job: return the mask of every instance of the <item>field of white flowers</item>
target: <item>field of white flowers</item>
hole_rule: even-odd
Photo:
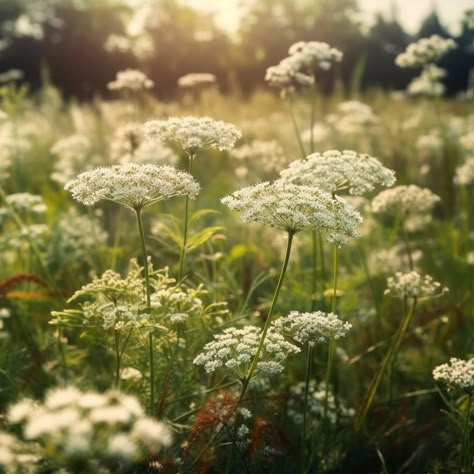
[[[211,74],[194,74],[181,79],[183,92],[179,101],[158,101],[148,91],[153,82],[138,70],[121,71],[109,86],[113,98],[83,103],[63,100],[58,91],[46,83],[34,96],[12,82],[0,85],[0,473],[474,473],[474,246],[474,121],[472,97],[443,98],[442,78],[448,73],[435,63],[457,44],[435,36],[415,42],[397,58],[397,65],[421,71],[406,91],[322,95],[318,88],[318,75],[343,60],[343,52],[321,42],[298,42],[290,47],[288,57],[267,70],[268,89],[246,98],[218,93]]]

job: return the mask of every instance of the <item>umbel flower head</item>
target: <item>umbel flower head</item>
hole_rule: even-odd
[[[21,426],[21,434],[25,440],[37,442],[49,460],[66,466],[80,459],[94,464],[107,465],[118,460],[128,463],[142,462],[162,448],[171,444],[172,436],[170,429],[164,423],[145,416],[143,409],[135,397],[115,391],[110,391],[103,394],[89,391],[83,392],[72,386],[64,388],[49,390],[43,403],[35,403],[27,398],[11,406],[8,412],[9,423]],[[89,467],[83,472],[97,472]]]
[[[380,192],[373,200],[371,206],[374,213],[406,214],[417,213],[426,213],[431,211],[436,203],[440,202],[440,197],[427,188],[421,188],[415,185],[402,185]]]
[[[293,93],[310,86],[314,84],[314,77],[306,73],[299,70],[300,64],[298,60],[292,57],[288,57],[281,61],[278,65],[267,68],[265,76],[265,81],[272,87],[280,89],[282,96],[284,96],[288,93]]]
[[[190,174],[166,165],[139,164],[130,163],[126,164],[99,168],[82,173],[75,179],[65,184],[65,189],[71,192],[74,198],[86,205],[92,205],[101,200],[107,200],[121,204],[133,210],[138,210],[174,196],[188,196],[193,199],[198,195],[200,189],[199,185]]]
[[[154,82],[150,79],[142,72],[137,70],[131,69],[126,69],[118,72],[115,80],[108,83],[107,86],[109,90],[127,91],[132,92],[137,92],[148,89],[152,88],[154,86]]]
[[[180,146],[188,155],[193,156],[198,152],[209,149],[228,150],[232,148],[237,140],[241,137],[241,133],[237,127],[231,124],[222,121],[218,121],[209,117],[205,117],[185,116],[187,117],[172,117],[165,120],[152,120],[145,123],[144,128],[145,137],[150,140],[157,140],[168,144]]]
[[[331,67],[331,62],[340,62],[344,54],[339,50],[330,46],[328,43],[316,41],[311,41],[307,42],[303,41],[298,42],[293,44],[289,49],[289,53],[290,57],[297,58],[300,64],[299,69],[311,72],[317,67],[327,70]]]
[[[451,358],[449,362],[436,367],[433,371],[433,376],[434,380],[447,383],[450,390],[461,391],[465,392],[469,394],[474,394],[474,357],[468,360],[464,360],[455,358]]]
[[[286,169],[280,172],[281,181],[294,184],[311,186],[330,193],[347,189],[351,195],[360,195],[373,190],[377,184],[388,187],[395,183],[395,173],[381,164],[379,160],[367,154],[360,154],[350,150],[339,151],[335,150],[330,150],[323,153],[313,153],[304,160],[300,159],[292,162]]]
[[[432,298],[440,295],[448,291],[448,289],[441,286],[441,284],[428,275],[420,275],[417,271],[412,271],[407,273],[397,272],[393,277],[389,277],[387,281],[387,288],[384,293],[391,296],[402,298],[408,297],[415,298]]]
[[[261,328],[249,325],[242,328],[231,327],[226,329],[220,334],[214,335],[214,340],[205,345],[202,353],[194,359],[194,364],[202,365],[209,374],[220,368],[229,370],[241,379],[245,377],[257,351],[261,335]],[[266,336],[263,349],[260,354],[256,369],[254,374],[267,375],[277,374],[283,371],[284,367],[283,363],[289,354],[301,352],[298,347],[285,340],[282,334],[270,330]]]
[[[433,64],[428,64],[423,69],[420,75],[412,80],[407,87],[407,91],[409,95],[439,96],[444,95],[445,87],[440,80],[445,77],[447,73],[445,69],[439,67]]]
[[[405,51],[397,56],[395,62],[398,66],[403,68],[408,67],[419,67],[427,64],[436,62],[445,54],[456,47],[456,42],[452,39],[445,39],[438,35],[433,35],[427,38],[422,38],[415,42],[410,44]]]
[[[288,316],[279,318],[271,324],[276,332],[290,335],[296,341],[302,345],[309,343],[321,343],[325,342],[329,339],[338,339],[346,336],[347,332],[353,326],[349,323],[341,320],[335,313],[325,313],[320,311],[301,313],[293,310]]]
[[[216,82],[216,75],[209,73],[190,73],[180,77],[177,82],[178,86],[184,89],[199,89],[208,87],[214,85]]]
[[[351,237],[358,237],[357,226],[363,221],[360,213],[338,196],[333,197],[327,193],[323,193],[310,186],[300,186],[277,181],[272,183],[266,182],[243,188],[222,199],[221,202],[234,211],[240,213],[241,219],[245,222],[255,222],[280,229],[293,234],[306,230],[317,230],[327,232],[329,241],[336,245],[342,245]]]

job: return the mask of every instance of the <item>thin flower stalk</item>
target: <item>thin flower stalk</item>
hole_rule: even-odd
[[[313,349],[313,344],[310,342],[308,342],[307,355],[306,367],[305,386],[304,398],[303,415],[303,420],[301,438],[301,460],[300,471],[302,474],[306,472],[306,444],[308,411],[308,407],[309,385],[311,374],[311,368]]]
[[[325,390],[324,409],[324,419],[327,420],[329,385],[333,366],[335,350],[335,343],[334,338],[330,338],[328,346],[328,356],[327,363],[325,384],[326,384]],[[338,273],[338,250],[336,244],[333,247],[333,288],[331,310],[332,314],[336,312],[337,295]]]
[[[241,391],[236,407],[240,404],[244,397],[253,374],[257,366],[258,360],[263,347],[268,330],[271,324],[273,314],[283,282],[289,261],[294,234],[290,232],[288,234],[286,253],[272,301],[265,323],[256,352],[248,372],[243,382]]]
[[[468,396],[464,419],[463,428],[463,436],[462,440],[460,462],[461,468],[461,472],[470,472],[470,468],[472,465],[470,460],[471,456],[470,443],[470,419],[472,407],[473,399],[473,394],[470,393]]]
[[[189,205],[189,196],[186,196],[185,201],[184,225],[183,232],[183,241],[180,256],[178,277],[178,281],[181,281],[183,275],[186,252],[187,241],[188,231]],[[188,172],[191,176],[192,172],[192,167],[195,156],[194,154],[188,154],[189,162],[188,168]]]
[[[397,354],[404,336],[407,330],[415,312],[417,303],[417,297],[413,297],[410,310],[406,312],[402,320],[395,336],[378,370],[373,379],[365,397],[362,407],[355,421],[355,430],[359,431],[365,420],[367,414],[373,402],[377,390],[383,375],[387,367],[391,361]],[[407,298],[405,296],[405,304],[408,305]]]

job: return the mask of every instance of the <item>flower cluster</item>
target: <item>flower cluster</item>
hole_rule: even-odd
[[[460,143],[464,150],[468,152],[474,152],[474,131],[470,130],[472,131],[468,131],[461,137],[460,138]]]
[[[445,54],[456,47],[456,42],[451,39],[445,39],[438,35],[433,35],[427,38],[423,38],[411,44],[407,47],[406,51],[398,55],[395,62],[398,66],[403,68],[408,67],[418,67],[423,66],[429,63],[433,63],[440,59]]]
[[[235,143],[241,136],[241,132],[233,125],[222,121],[218,121],[208,117],[201,117],[187,116],[185,117],[172,117],[165,120],[153,120],[146,122],[144,128],[145,136],[150,140],[157,140],[169,144],[178,146],[191,156],[194,156],[197,152],[209,149],[228,150],[234,147]]]
[[[443,139],[439,130],[440,129],[432,129],[426,134],[419,136],[416,142],[416,147],[420,150],[439,150],[443,145]]]
[[[126,328],[149,327],[153,325],[150,314],[145,311],[144,292],[144,284],[141,274],[142,270],[135,260],[131,260],[127,277],[123,279],[121,275],[111,270],[106,270],[101,277],[94,278],[92,282],[84,286],[69,299],[68,303],[80,300],[79,309],[67,309],[60,312],[53,311],[50,324],[73,327],[77,326],[89,329],[100,327],[106,330],[110,329],[119,330]]]
[[[312,72],[318,67],[324,70],[328,70],[333,62],[341,62],[344,53],[324,42],[314,41],[304,42],[306,41],[299,41],[291,46],[289,49],[289,56],[293,60],[295,65],[298,65],[297,69]]]
[[[371,252],[368,261],[368,265],[371,273],[376,274],[381,274],[394,273],[403,268],[407,268],[410,263],[405,246],[401,243],[387,249],[382,249]],[[416,267],[423,257],[423,252],[417,249],[411,251],[411,258],[414,265]]]
[[[345,134],[355,134],[365,132],[367,128],[376,125],[379,120],[370,106],[359,101],[351,100],[339,104],[335,113],[328,115],[327,121],[338,133]]]
[[[136,398],[116,391],[112,391],[102,394],[94,392],[83,392],[71,386],[66,388],[49,390],[42,405],[26,399],[10,407],[7,416],[10,424],[21,426],[22,437],[29,442],[36,441],[44,450],[44,454],[47,459],[67,465],[81,459],[85,462],[94,462],[107,465],[123,462],[131,464],[146,460],[148,456],[171,444],[172,438],[170,429],[163,423],[145,416],[143,409]]]
[[[446,69],[440,68],[433,64],[428,64],[423,69],[420,75],[412,80],[407,87],[407,91],[409,95],[441,96],[445,93],[445,86],[439,81],[446,76]]]
[[[314,41],[307,42],[301,41],[291,46],[289,50],[289,56],[281,60],[279,64],[268,68],[266,72],[265,79],[271,87],[279,88],[283,95],[294,92],[314,84],[314,72],[317,67],[326,70],[330,68],[332,62],[338,62],[342,60],[342,54],[339,50],[330,47],[327,43]]]
[[[67,181],[73,178],[78,172],[86,167],[91,150],[91,141],[85,136],[76,134],[63,138],[55,143],[51,149],[51,153],[57,157],[51,177],[55,181],[64,185]]]
[[[126,69],[117,73],[115,80],[108,83],[106,87],[110,90],[124,91],[131,92],[138,92],[143,90],[150,89],[154,86],[154,82],[147,77],[143,72],[136,70],[130,69]]]
[[[449,290],[441,285],[441,284],[428,275],[420,275],[417,271],[412,271],[407,273],[397,272],[393,277],[389,277],[387,281],[387,288],[384,293],[384,294],[396,297],[403,298],[407,297],[414,298],[425,298],[434,297],[444,293]]]
[[[103,229],[99,221],[86,215],[80,215],[74,208],[70,208],[66,213],[62,214],[53,226],[53,231],[48,243],[48,261],[60,263],[63,267],[66,262],[70,265],[74,265],[83,262],[88,262],[92,263],[92,255],[100,248],[105,247],[109,235]]]
[[[267,177],[273,177],[281,168],[287,164],[287,158],[280,144],[273,140],[253,140],[251,143],[243,145],[231,151],[231,156],[240,162],[240,166],[235,169],[235,173],[240,177],[246,176],[252,170],[252,176]]]
[[[449,362],[436,367],[433,371],[433,378],[437,381],[441,381],[448,384],[449,389],[453,390],[462,391],[472,395],[474,394],[474,357],[468,360],[464,360],[455,358],[451,358]]]
[[[347,332],[352,326],[349,322],[343,322],[335,313],[325,313],[320,311],[301,313],[293,310],[288,316],[279,318],[272,323],[274,330],[283,334],[287,334],[300,344],[324,342],[330,339],[338,339],[346,336]]]
[[[284,170],[280,172],[281,180],[288,183],[311,186],[326,192],[336,192],[347,188],[351,195],[360,195],[373,190],[376,185],[391,186],[395,183],[395,173],[381,164],[379,160],[366,154],[359,154],[353,151],[347,150],[341,151],[331,150],[323,153],[316,153],[309,155],[306,160],[295,160]]]
[[[115,132],[110,145],[110,158],[113,163],[117,163],[124,164],[129,162],[142,163],[159,164],[176,165],[178,161],[178,157],[174,151],[169,147],[160,142],[152,142],[144,139],[143,124],[131,122],[119,127]]]
[[[313,379],[309,381],[309,392],[307,409],[310,416],[309,417],[313,425],[317,425],[324,419],[324,407],[326,395],[326,386],[324,382],[318,383]],[[329,390],[327,401],[327,420],[332,424],[340,423],[348,420],[356,414],[354,408],[347,408],[341,398],[338,398],[337,403],[333,393]],[[304,399],[305,387],[305,382],[300,382],[290,387],[290,392],[291,396],[288,401],[288,416],[297,424],[302,424],[303,420],[302,410],[300,405]]]
[[[385,190],[379,193],[372,201],[371,208],[374,213],[388,213],[395,214],[400,213],[404,214],[417,213],[423,213],[430,212],[436,204],[440,201],[440,197],[428,189],[419,187],[415,185],[400,185],[391,189]]]
[[[463,164],[456,169],[456,174],[454,179],[456,184],[463,186],[471,185],[474,181],[474,155],[466,160]]]
[[[216,82],[216,75],[209,73],[189,73],[179,78],[177,82],[178,86],[184,89],[200,89],[214,85]]]
[[[306,230],[317,230],[327,232],[329,241],[336,245],[342,245],[351,237],[358,237],[357,227],[363,221],[358,211],[337,196],[333,198],[330,194],[321,192],[310,186],[300,186],[277,181],[273,183],[265,182],[256,185],[243,188],[224,198],[220,201],[234,211],[240,213],[241,219],[245,222],[256,222],[283,230],[290,233],[295,233]]]
[[[36,215],[40,215],[44,214],[47,210],[47,206],[44,202],[43,197],[39,195],[35,195],[25,192],[21,193],[17,193],[6,196],[6,201],[8,205],[12,208],[14,212],[24,215],[29,215],[31,216]],[[8,211],[2,209],[2,214],[8,214]]]
[[[196,197],[200,189],[199,185],[190,174],[166,165],[139,164],[129,163],[128,164],[99,168],[81,174],[75,179],[65,184],[65,189],[71,192],[74,198],[86,205],[92,205],[103,199],[121,204],[133,210],[137,210],[174,196],[189,196],[192,200]]]
[[[208,343],[203,347],[203,352],[194,359],[195,364],[204,366],[207,373],[213,372],[220,368],[227,369],[236,375],[239,379],[243,379],[247,374],[258,347],[261,335],[261,328],[249,325],[242,328],[231,327],[226,329],[220,334],[214,336],[214,341]],[[282,334],[270,330],[267,334],[254,375],[262,375],[266,376],[281,373],[284,369],[284,362],[290,354],[300,352],[299,348],[285,340]]]

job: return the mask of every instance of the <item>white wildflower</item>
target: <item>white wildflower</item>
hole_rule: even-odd
[[[184,89],[200,89],[214,85],[216,82],[216,75],[209,73],[190,73],[180,77],[177,82],[178,86]]]
[[[474,357],[468,360],[464,360],[455,358],[451,358],[449,362],[436,367],[433,371],[433,378],[437,381],[445,382],[451,390],[463,391],[472,395],[474,394]]]
[[[118,72],[115,80],[108,83],[106,87],[110,90],[114,90],[132,92],[137,92],[152,88],[154,86],[154,82],[147,77],[143,72],[137,70],[129,69]]]
[[[298,70],[300,66],[298,59],[290,57],[281,61],[278,65],[267,68],[265,76],[265,81],[272,87],[279,88],[283,96],[288,93],[293,93],[303,88],[309,87],[314,84],[314,77]]]
[[[238,378],[244,378],[247,374],[258,347],[261,335],[261,329],[251,325],[241,328],[230,327],[226,329],[220,334],[214,335],[214,341],[208,343],[203,347],[203,352],[194,359],[194,364],[203,365],[208,373],[221,369],[231,370]],[[282,335],[270,330],[267,334],[254,375],[272,375],[284,371],[284,362],[288,355],[300,352],[299,348],[285,340]]]
[[[395,173],[381,164],[377,159],[366,154],[359,154],[353,151],[347,150],[341,151],[331,150],[323,153],[316,153],[309,155],[306,160],[295,160],[284,170],[280,172],[281,180],[288,183],[310,186],[326,192],[336,192],[347,188],[351,195],[359,195],[373,190],[376,185],[391,186],[395,183]]]
[[[439,81],[446,76],[446,70],[438,67],[432,64],[428,64],[423,69],[420,75],[412,80],[407,87],[407,91],[409,95],[441,96],[445,93],[445,86]]]
[[[351,329],[352,325],[339,319],[337,315],[333,313],[325,313],[320,311],[301,313],[293,310],[289,315],[278,319],[272,323],[274,330],[283,334],[288,334],[301,345],[308,343],[322,343],[332,339],[338,339],[346,336],[347,332]]]
[[[221,151],[232,149],[236,142],[241,136],[241,132],[233,125],[222,121],[218,121],[208,117],[201,117],[188,116],[184,117],[172,117],[165,120],[152,120],[145,123],[144,128],[145,136],[150,140],[180,146],[188,155],[193,156],[200,151],[211,149],[217,149]]]
[[[440,197],[428,189],[419,187],[415,185],[400,185],[381,192],[372,200],[372,212],[377,213],[388,213],[395,214],[400,213],[404,214],[417,213],[423,213],[430,212],[436,204],[440,201]]]
[[[454,179],[455,183],[461,186],[468,186],[474,182],[474,156],[467,159],[463,164],[456,169],[456,173]]]
[[[299,41],[291,46],[289,49],[289,53],[290,57],[295,58],[300,62],[300,69],[312,72],[318,67],[324,70],[330,69],[332,63],[342,61],[343,53],[339,50],[330,46],[328,43],[316,41]]]
[[[433,35],[427,38],[423,38],[409,45],[405,51],[397,56],[395,62],[398,66],[403,68],[408,67],[416,67],[423,66],[429,63],[433,63],[437,61],[448,52],[456,47],[456,42],[451,39],[445,39],[437,35]]]
[[[329,241],[337,245],[343,245],[349,238],[358,236],[357,227],[362,221],[360,213],[338,196],[333,197],[329,194],[320,192],[312,187],[288,184],[277,181],[273,183],[266,182],[243,188],[222,199],[221,202],[234,211],[240,213],[241,219],[245,222],[256,222],[283,230],[290,233],[295,233],[306,230],[318,230],[327,232]]]
[[[198,195],[200,185],[187,173],[166,165],[137,164],[129,163],[129,164],[100,168],[80,174],[77,178],[67,183],[64,188],[71,192],[74,198],[86,205],[92,205],[103,199],[118,203],[134,210],[138,210],[174,196],[182,196],[186,195],[193,199]]]
[[[417,271],[412,271],[407,273],[397,272],[393,277],[389,277],[387,281],[387,288],[384,293],[384,294],[396,297],[403,298],[407,297],[414,298],[425,298],[438,296],[448,291],[448,289],[441,286],[441,284],[428,275],[420,275]]]

